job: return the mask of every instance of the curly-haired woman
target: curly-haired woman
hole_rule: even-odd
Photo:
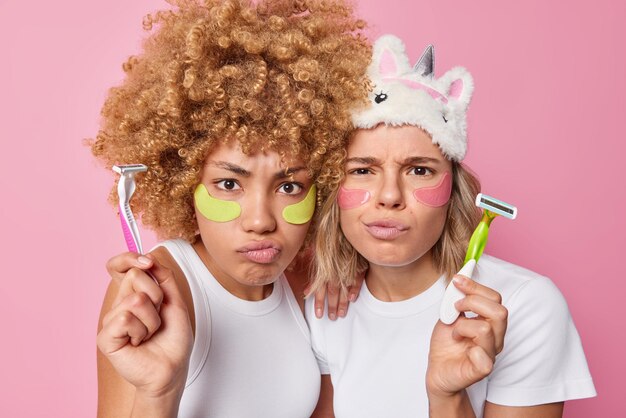
[[[153,32],[145,42],[143,52],[125,63],[126,80],[111,90],[104,106],[102,128],[92,144],[92,151],[105,165],[142,163],[150,169],[139,177],[133,208],[165,241],[144,258],[130,253],[112,258],[107,266],[112,277],[103,305],[98,340],[99,416],[216,416],[309,417],[319,397],[319,375],[302,312],[303,282],[286,279],[283,273],[304,245],[317,201],[322,201],[335,180],[322,162],[342,159],[344,140],[351,127],[350,107],[366,99],[368,85],[365,75],[371,49],[359,34],[363,24],[352,16],[351,7],[343,1],[207,0],[177,2],[174,8],[146,18],[145,26]],[[145,273],[149,269],[156,281]]]

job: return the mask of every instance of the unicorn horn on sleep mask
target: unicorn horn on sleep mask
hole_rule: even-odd
[[[434,47],[429,45],[415,66],[411,67],[402,40],[392,35],[384,35],[375,42],[373,49],[373,60],[368,70],[368,74],[374,86],[368,106],[353,113],[353,123],[357,128],[370,129],[382,123],[392,126],[412,125],[417,126],[428,132],[432,138],[433,143],[439,146],[443,154],[450,160],[459,162],[463,160],[467,149],[466,114],[474,86],[472,77],[468,71],[461,67],[455,67],[439,78],[434,78]]]

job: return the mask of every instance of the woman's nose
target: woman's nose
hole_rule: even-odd
[[[397,175],[384,175],[382,179],[382,183],[379,190],[377,198],[377,206],[381,208],[392,209],[401,209],[405,207],[405,202],[400,182],[400,177]]]
[[[259,234],[263,234],[274,231],[277,225],[275,215],[272,210],[272,206],[269,197],[257,195],[252,199],[248,199],[244,202],[242,202],[241,225],[246,232],[253,232]]]

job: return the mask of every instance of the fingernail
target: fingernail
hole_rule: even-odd
[[[338,312],[338,316],[341,317],[345,317],[346,313],[346,311],[342,309],[341,308]]]
[[[336,318],[336,314],[332,313],[329,314],[329,319],[331,320],[335,320]]]
[[[349,295],[349,301],[352,302],[356,301],[357,297],[358,296],[354,293],[353,293]]]
[[[148,258],[144,256],[139,256],[137,259],[137,263],[143,266],[148,266],[151,264],[151,260]]]
[[[463,276],[455,276],[453,279],[453,281],[457,284],[462,286],[466,284],[468,279]]]
[[[316,308],[315,310],[315,314],[317,318],[321,318],[322,316],[322,309],[320,308]]]

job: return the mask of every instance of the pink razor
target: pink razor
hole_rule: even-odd
[[[113,171],[120,174],[120,178],[118,182],[119,210],[120,219],[125,240],[129,251],[141,254],[143,254],[143,250],[139,233],[136,221],[130,207],[130,200],[136,189],[135,176],[138,173],[147,171],[147,166],[140,164],[135,164],[131,165],[117,165],[112,167]]]

